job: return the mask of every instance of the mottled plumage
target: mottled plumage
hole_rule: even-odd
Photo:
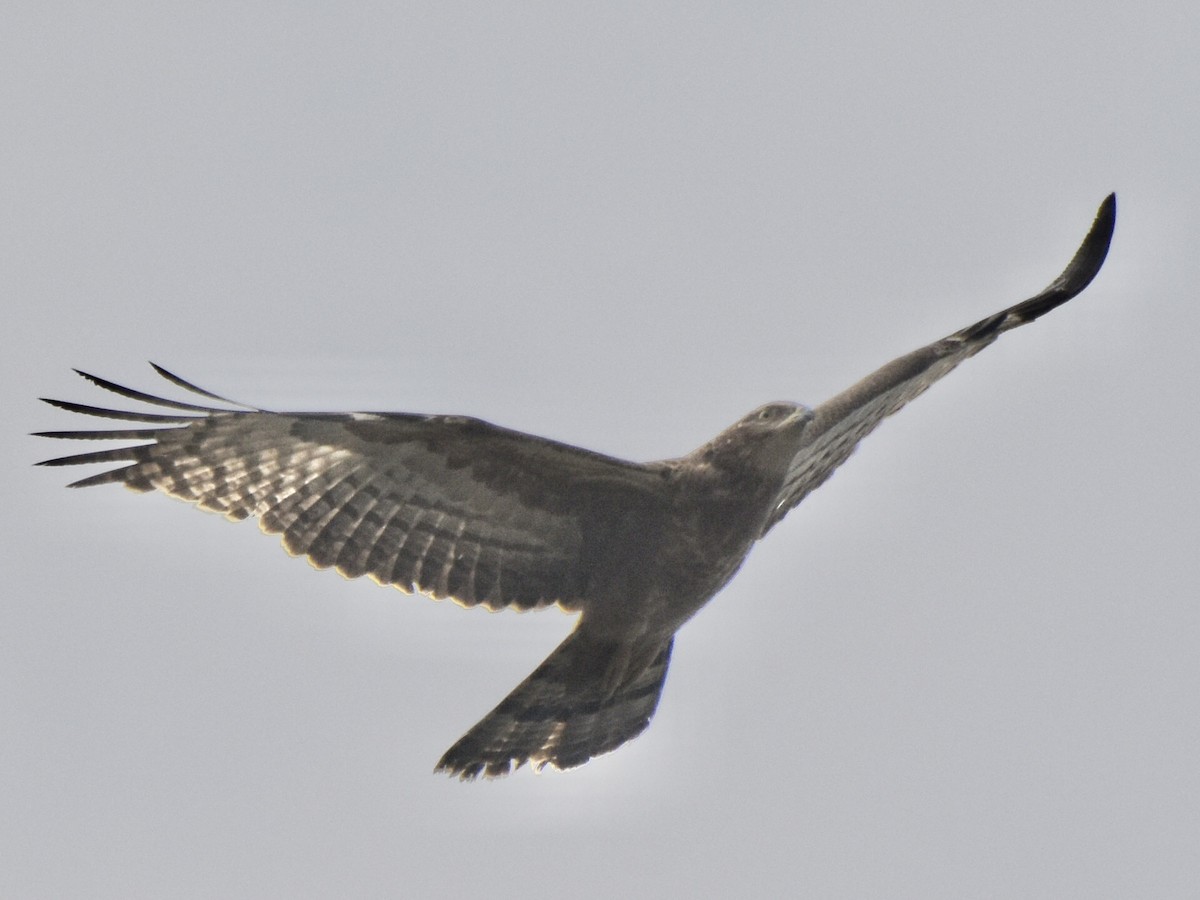
[[[63,410],[151,427],[40,433],[53,438],[136,440],[140,444],[46,460],[42,465],[125,463],[78,481],[73,486],[121,483],[136,491],[158,490],[237,520],[255,516],[266,533],[279,534],[288,551],[353,578],[366,574],[379,582],[472,606],[527,609],[554,604],[581,613],[576,629],[528,678],[445,753],[437,768],[466,778],[499,775],[525,763],[570,768],[622,744],[646,728],[660,696],[676,631],[732,577],[755,541],[829,476],[877,424],[1009,329],[1033,320],[1079,293],[1097,273],[1107,252],[1115,220],[1115,197],[1104,201],[1091,230],[1065,272],[1039,295],[896,360],[813,410],[790,403],[772,403],[753,412],[688,456],[640,465],[462,417],[383,413],[277,413],[232,403],[155,366],[161,376],[219,406],[162,399],[80,372],[99,387],[170,412],[128,412],[47,399]]]

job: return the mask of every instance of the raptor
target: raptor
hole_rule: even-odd
[[[395,413],[278,413],[228,401],[154,365],[165,380],[204,399],[201,404],[154,396],[81,372],[94,385],[157,410],[140,412],[47,399],[62,410],[123,423],[108,430],[49,431],[39,436],[71,440],[113,440],[135,444],[45,460],[40,466],[121,463],[75,482],[74,487],[117,483],[140,492],[159,491],[235,520],[256,518],[263,532],[280,535],[289,553],[305,556],[316,566],[470,606],[527,609],[554,605],[579,615],[575,629],[529,676],[443,755],[437,769],[465,778],[502,775],[524,764],[570,768],[617,747],[644,731],[658,704],[677,631],[731,579],[755,543],[840,466],[879,423],[1007,331],[1033,321],[1074,297],[1092,281],[1105,259],[1115,223],[1115,196],[1101,204],[1090,231],[1063,273],[1039,294],[894,360],[815,408],[777,401],[755,410],[686,456],[647,463],[629,462],[460,416]]]

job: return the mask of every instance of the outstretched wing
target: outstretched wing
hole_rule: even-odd
[[[99,387],[171,412],[138,413],[46,400],[71,412],[154,426],[140,429],[44,432],[40,436],[69,439],[143,441],[140,445],[76,454],[39,463],[52,466],[118,462],[129,464],[81,479],[71,486],[122,483],[136,491],[158,490],[236,520],[257,516],[264,532],[281,534],[285,548],[321,568],[333,566],[348,578],[367,574],[379,582],[471,605],[525,609],[557,603],[568,609],[583,608],[590,568],[601,555],[608,519],[653,488],[658,480],[647,468],[464,417],[399,414],[286,414],[248,408],[231,410],[158,398],[80,372]],[[162,377],[212,400],[228,402],[155,366]]]
[[[1032,298],[986,318],[951,335],[893,361],[815,409],[813,419],[806,432],[807,440],[794,459],[762,535],[831,475],[851,454],[860,440],[876,428],[881,421],[905,405],[962,362],[993,342],[1001,333],[1034,320],[1080,293],[1097,274],[1106,256],[1114,228],[1116,207],[1115,195],[1109,195],[1101,205],[1091,229],[1065,271],[1043,291]]]

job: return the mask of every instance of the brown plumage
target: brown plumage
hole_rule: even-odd
[[[1076,295],[1092,280],[1105,259],[1115,220],[1115,197],[1104,201],[1090,232],[1063,274],[1038,295],[898,359],[815,409],[777,402],[756,410],[686,457],[639,465],[463,417],[381,413],[323,414],[270,412],[227,401],[155,366],[160,376],[221,406],[165,400],[80,372],[99,387],[170,412],[138,413],[46,400],[71,412],[152,426],[145,428],[40,433],[51,438],[139,440],[139,445],[50,459],[40,464],[126,463],[78,481],[71,486],[121,483],[136,491],[158,490],[237,520],[255,516],[266,533],[279,534],[289,553],[306,556],[316,565],[470,606],[527,609],[555,604],[581,614],[576,629],[524,682],[445,753],[437,768],[464,778],[501,775],[525,763],[569,768],[620,745],[645,729],[659,700],[677,629],[730,580],[755,542],[834,471],[877,424],[1004,332],[1037,318]]]

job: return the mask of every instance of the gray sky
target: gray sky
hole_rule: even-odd
[[[2,293],[6,601],[0,606],[0,895],[26,897],[642,896],[1193,897],[1200,884],[1200,688],[1196,408],[1200,270],[1200,12],[1191,0],[1146,3],[930,4],[445,4],[21,4],[0,34]],[[572,627],[559,613],[488,615],[313,571],[255,532],[154,495],[62,489],[70,473],[29,467],[62,449],[23,434],[73,425],[36,396],[105,402],[70,366],[157,391],[150,358],[211,389],[267,408],[454,411],[637,460],[679,455],[768,399],[818,403],[889,359],[1037,291],[1061,270],[1110,189],[1120,193],[1117,233],[1107,267],[1084,296],[985,351],[881,428],[838,474],[757,547],[735,582],[682,631],[658,714],[643,737],[579,770],[465,785],[430,773],[440,754],[530,671]]]

